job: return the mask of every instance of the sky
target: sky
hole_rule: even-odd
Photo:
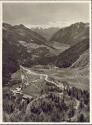
[[[42,27],[62,27],[67,26],[73,23],[80,22],[89,22],[89,4],[87,3],[4,3],[3,6],[3,22],[10,23],[8,24],[14,25],[23,24],[29,27],[37,27],[35,26]]]

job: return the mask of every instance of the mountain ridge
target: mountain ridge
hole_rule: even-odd
[[[66,44],[71,45],[73,45],[77,43],[77,40],[78,42],[80,38],[80,42],[83,38],[84,39],[89,36],[89,24],[87,23],[78,22],[80,23],[76,23],[69,26],[61,29],[54,34],[50,40],[50,43],[51,41],[53,45],[53,41],[54,41]]]
[[[82,52],[86,51],[87,48],[88,50],[89,42],[89,35],[88,24],[80,23],[73,24],[69,27],[67,27],[64,28],[59,31],[62,31],[64,33],[64,37],[67,32],[67,31],[64,31],[68,28],[68,33],[69,31],[71,35],[71,29],[73,30],[76,27],[74,26],[78,27],[78,31],[84,32],[80,34],[80,37],[78,36],[75,43],[74,46],[72,43],[68,48],[66,47],[62,52],[60,51],[59,53],[58,49],[54,48],[53,47],[51,44],[56,42],[58,41],[48,41],[50,42],[49,45],[46,39],[42,36],[28,28],[21,24],[19,25],[12,26],[9,24],[3,23],[3,71],[5,75],[5,78],[7,75],[5,74],[10,74],[14,72],[18,69],[20,64],[23,65],[30,67],[33,65],[40,65],[38,64],[45,65],[55,65],[59,67],[65,68],[71,66],[79,57],[82,53]],[[72,41],[74,40],[73,37],[70,37],[71,42]],[[73,31],[76,31],[77,33],[77,35],[81,33],[80,32],[78,32],[76,30]],[[11,65],[9,66],[8,67],[9,61]],[[86,31],[87,33],[85,37],[85,35]],[[82,27],[80,28],[79,27],[80,25]],[[63,47],[63,44],[60,45]],[[74,34],[76,35],[76,33],[73,33]],[[72,29],[72,26],[74,28]],[[85,31],[82,30],[86,29],[85,30]],[[55,36],[56,35],[52,36],[55,37]],[[65,45],[67,45],[66,42]],[[81,40],[80,38],[81,36]],[[70,31],[69,29],[70,28]],[[57,35],[57,32],[56,33]],[[67,39],[67,36],[66,37]],[[67,57],[69,58],[66,58]]]

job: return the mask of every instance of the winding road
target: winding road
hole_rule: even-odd
[[[43,74],[37,73],[29,69],[22,66],[20,66],[20,70],[21,74],[22,84],[25,84],[27,87],[29,85],[27,76],[28,74],[31,75],[31,74],[34,75],[39,76],[39,79],[37,79],[31,82],[36,82],[40,79],[43,79],[43,76],[45,80],[50,83],[56,86],[57,87],[61,88],[63,91],[65,87],[63,83],[57,83],[48,79],[49,78],[47,74]],[[17,89],[13,90],[12,89],[13,93],[22,93],[22,88],[18,87],[20,88],[15,88]],[[37,100],[45,97],[46,95],[47,97],[46,93],[45,95],[42,95],[41,97],[34,99],[31,103]],[[80,104],[78,100],[76,100],[76,104],[75,109],[78,109],[79,105]],[[27,82],[23,82],[23,80],[24,80],[27,79]],[[29,107],[28,105],[27,112],[28,112]],[[31,97],[31,96],[30,95],[30,97]]]
[[[31,69],[25,68],[22,66],[20,66],[20,70],[22,71],[21,74],[21,78],[23,82],[23,78],[26,78],[22,75],[24,75],[23,72],[25,73],[26,72],[28,74],[36,75],[39,76],[40,79],[44,79],[42,78],[45,77],[45,79],[48,83],[49,82],[54,85],[60,88],[64,89],[64,85],[60,83],[57,83],[48,79],[48,75],[47,74],[43,74],[35,73],[36,72],[29,70]],[[35,81],[31,81],[34,82],[38,80],[33,80]]]
[[[28,86],[29,84],[27,75],[30,74],[28,75],[32,75],[39,76],[39,79],[37,79],[30,82],[36,82],[40,79],[43,79],[44,77],[45,81],[46,81],[50,83],[51,84],[55,85],[57,87],[61,88],[63,90],[65,86],[64,86],[62,82],[62,84],[58,82],[58,83],[55,82],[48,79],[48,75],[47,74],[43,74],[37,73],[31,70],[20,65],[20,69],[21,75],[22,84]],[[17,87],[17,88],[13,90],[11,88],[11,90],[14,94],[15,96],[16,93],[20,93],[21,95],[22,91],[22,88],[21,87]],[[26,83],[25,81],[26,78]]]

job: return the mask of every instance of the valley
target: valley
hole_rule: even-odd
[[[44,29],[38,29],[36,33],[36,29],[30,29],[21,24],[13,26],[9,24],[4,23],[3,26],[3,113],[4,111],[3,120],[6,122],[89,122],[89,115],[90,109],[89,102],[90,104],[89,95],[90,95],[89,90],[89,49],[89,31],[88,24],[80,22],[79,23],[73,24],[68,27],[63,28],[59,29],[58,28]],[[46,38],[49,33],[48,39]],[[45,34],[42,37],[41,34]],[[51,34],[51,30],[53,30]]]

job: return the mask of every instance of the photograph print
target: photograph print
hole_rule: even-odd
[[[69,123],[74,122],[90,122],[90,79],[89,75],[90,67],[89,69],[90,63],[90,50],[89,52],[90,38],[89,34],[90,30],[90,14],[89,10],[90,6],[89,2],[41,2],[3,2],[2,5],[3,12],[2,31],[2,43],[3,47],[2,52],[3,61],[2,59],[3,75],[2,91],[3,97],[2,99],[3,103],[2,110],[3,108],[3,122],[58,122],[60,123],[65,122]]]

